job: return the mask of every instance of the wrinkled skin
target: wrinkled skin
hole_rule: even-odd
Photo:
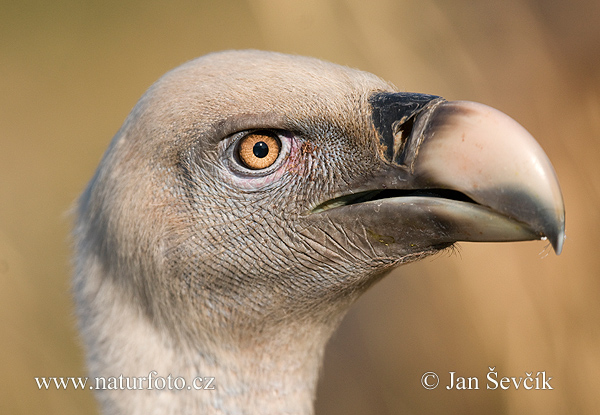
[[[220,387],[212,394],[140,393],[133,395],[120,391],[100,391],[98,395],[106,413],[310,413],[324,345],[353,300],[394,266],[430,255],[460,240],[536,240],[558,225],[562,200],[556,214],[540,225],[526,218],[539,216],[536,209],[522,213],[501,212],[475,191],[467,202],[428,197],[380,199],[338,206],[329,202],[361,192],[386,189],[412,190],[419,184],[434,190],[440,180],[425,182],[419,168],[399,162],[399,133],[390,135],[395,151],[387,152],[383,128],[373,121],[374,95],[398,93],[394,87],[373,75],[308,58],[253,51],[217,53],[190,62],[164,75],[140,100],[111,143],[95,175],[80,199],[75,233],[76,259],[74,289],[92,376],[139,376],[155,370],[192,376],[201,373],[217,377]],[[239,140],[250,132],[267,129],[281,142],[281,153],[273,165],[263,170],[251,170],[240,163],[236,153]],[[444,105],[437,97],[425,98],[423,107],[411,114],[416,125],[431,114],[429,103]],[[416,157],[422,137],[410,131],[404,157]]]

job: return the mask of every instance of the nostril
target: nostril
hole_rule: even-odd
[[[402,165],[402,152],[408,139],[411,135],[415,121],[417,116],[443,100],[441,97],[430,95],[404,92],[392,93],[379,92],[372,95],[369,99],[372,111],[372,122],[379,136],[381,156],[384,160],[396,165]]]
[[[404,150],[405,145],[408,139],[412,133],[414,122],[415,117],[414,116],[407,119],[402,119],[393,123],[392,126],[392,132],[394,140],[393,149],[393,160],[398,160],[398,159]]]

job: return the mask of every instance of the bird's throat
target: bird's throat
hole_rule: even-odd
[[[228,341],[225,337],[195,344],[183,344],[156,327],[143,315],[122,299],[93,317],[107,322],[119,315],[119,323],[106,330],[97,341],[87,339],[90,359],[91,379],[100,378],[109,379],[121,376],[131,386],[135,378],[141,390],[120,389],[117,381],[116,388],[95,390],[106,414],[162,414],[166,413],[205,414],[279,414],[283,413],[312,414],[318,376],[325,346],[339,320],[321,324],[306,323],[280,328],[277,334],[260,335],[241,341]]]

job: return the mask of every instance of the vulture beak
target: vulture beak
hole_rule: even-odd
[[[518,123],[502,112],[481,104],[463,101],[448,101],[436,96],[405,93],[379,93],[370,99],[374,127],[377,131],[379,154],[387,166],[372,179],[359,184],[346,195],[321,204],[316,210],[326,214],[330,220],[338,220],[356,229],[359,224],[363,234],[382,244],[410,246],[416,250],[448,245],[458,241],[491,242],[549,239],[557,255],[561,252],[565,236],[565,214],[562,196],[555,172],[547,156],[532,136]]]

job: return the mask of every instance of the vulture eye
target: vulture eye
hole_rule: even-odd
[[[240,140],[237,151],[239,159],[244,166],[252,170],[258,170],[267,168],[274,164],[280,153],[281,149],[281,145],[276,135],[268,131],[257,131],[247,135]]]

